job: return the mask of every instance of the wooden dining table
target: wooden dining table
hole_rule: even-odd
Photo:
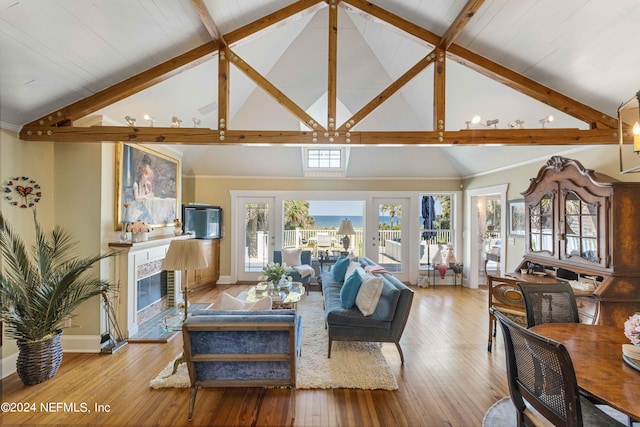
[[[579,388],[590,394],[602,402],[622,412],[635,420],[640,420],[640,372],[628,365],[622,358],[622,344],[628,344],[629,340],[624,335],[623,328],[575,323],[548,323],[532,327],[531,330],[540,335],[561,343],[567,348],[573,363]]]

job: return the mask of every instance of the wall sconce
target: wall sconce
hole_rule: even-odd
[[[195,128],[199,127],[199,126],[201,122],[201,120],[196,118],[197,117],[193,117],[192,119],[193,123],[193,127]]]
[[[145,120],[150,122],[150,127],[154,127],[155,118],[149,115],[150,114],[145,114],[144,117]]]
[[[175,128],[180,128],[181,126],[182,120],[181,120],[174,116],[173,118],[172,116],[172,120],[170,126],[170,127]]]
[[[519,129],[523,129],[524,121],[517,119],[516,120],[509,122],[509,127],[513,129],[517,128]]]
[[[550,123],[554,121],[554,117],[551,115],[548,116],[544,118],[539,120],[539,122],[542,126],[542,128],[545,128],[545,124],[548,123]]]
[[[136,119],[135,118],[128,115],[124,117],[128,125],[132,127],[135,126]]]

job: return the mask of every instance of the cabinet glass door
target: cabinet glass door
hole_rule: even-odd
[[[595,203],[588,203],[583,200],[574,192],[568,191],[565,196],[564,206],[565,236],[565,256],[570,257],[577,256],[589,261],[597,263],[601,261],[598,251],[598,205]]]
[[[529,214],[530,248],[531,252],[547,252],[552,255],[554,254],[554,241],[553,237],[554,233],[554,212],[553,207],[554,199],[552,193],[547,193],[542,197],[538,203],[529,205]]]

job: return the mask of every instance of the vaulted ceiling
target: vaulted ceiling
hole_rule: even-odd
[[[302,176],[301,146],[336,145],[351,147],[347,177],[464,177],[590,145],[617,143],[616,108],[639,90],[635,70],[640,68],[640,56],[634,55],[640,36],[632,24],[640,22],[640,9],[633,0],[570,0],[476,1],[429,0],[299,0],[139,0],[134,2],[121,0],[0,0],[0,120],[3,127],[19,130],[22,139],[89,142],[109,140],[167,144],[184,154],[184,170],[187,175]],[[104,115],[105,128],[80,128],[84,115]],[[125,115],[137,118],[135,127],[126,127]],[[474,114],[483,117],[478,125],[466,125]],[[180,129],[170,127],[172,116],[182,120]],[[539,123],[547,115],[554,115],[553,123]],[[143,119],[145,113],[154,117],[154,123]]]

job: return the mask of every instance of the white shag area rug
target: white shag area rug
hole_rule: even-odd
[[[308,295],[304,296],[298,304],[298,311],[302,317],[302,353],[298,362],[296,388],[301,389],[319,389],[342,388],[398,390],[398,385],[396,379],[381,351],[381,345],[377,343],[334,341],[332,347],[331,358],[327,358],[328,340],[321,292],[312,292]],[[175,375],[171,375],[174,361],[171,361],[149,385],[153,388],[186,388],[190,386],[186,364],[180,364]]]

